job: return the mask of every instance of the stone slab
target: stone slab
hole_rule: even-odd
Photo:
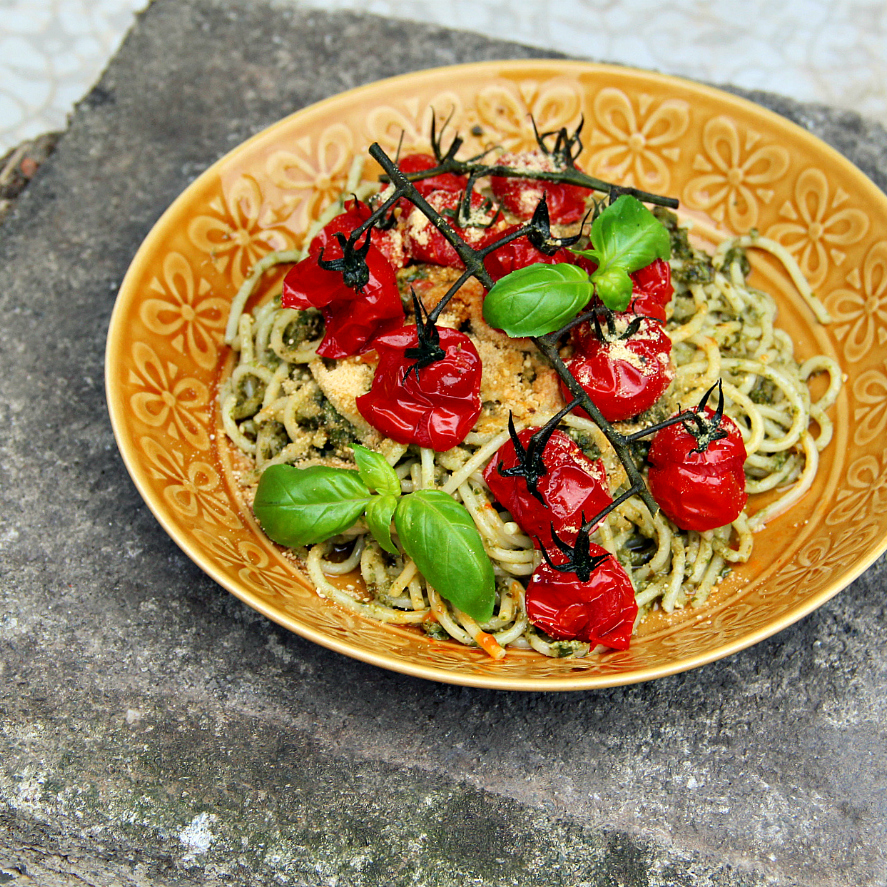
[[[145,11],[96,88],[79,105],[61,142],[0,227],[0,428],[0,885],[314,885],[360,887],[423,885],[817,887],[887,884],[887,828],[885,563],[883,559],[829,604],[777,636],[716,664],[648,684],[576,694],[511,694],[427,683],[352,661],[293,636],[250,610],[202,574],[165,535],[133,488],[115,448],[103,396],[103,341],[117,289],[137,247],[161,212],[200,171],[242,140],[293,110],[362,83],[427,66],[545,53],[472,35],[354,14],[326,14],[271,0],[158,0]],[[887,189],[887,132],[855,115],[758,94],[751,96],[828,140]]]

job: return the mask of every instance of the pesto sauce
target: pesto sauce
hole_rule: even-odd
[[[561,640],[563,641],[555,641],[551,643],[550,648],[551,653],[554,658],[566,658],[574,656],[578,652],[584,652],[588,646],[585,642]]]
[[[235,404],[232,411],[232,416],[235,421],[240,421],[255,415],[261,407],[266,389],[266,383],[257,376],[245,374],[239,382],[235,393],[236,397]]]
[[[296,317],[287,325],[282,335],[283,344],[288,349],[296,350],[304,343],[318,338],[324,333],[324,325],[321,313],[316,309],[311,308],[300,311]]]
[[[444,627],[437,622],[426,621],[421,623],[421,627],[428,636],[435,640],[446,641],[451,639],[450,636]]]
[[[321,414],[310,422],[314,427],[323,429],[327,436],[327,441],[321,451],[321,456],[335,456],[349,461],[353,461],[352,445],[361,438],[357,429],[352,423],[342,416],[319,390],[315,398],[321,409]]]
[[[726,252],[721,268],[726,271],[736,262],[738,261],[743,278],[747,278],[751,271],[751,267],[746,250],[742,247],[734,246]]]
[[[671,244],[672,258],[682,260],[693,259],[696,252],[690,244],[687,229],[680,227],[677,215],[672,211],[662,206],[654,206],[653,211],[654,216],[661,222],[668,232]]]
[[[749,396],[753,403],[758,404],[772,404],[775,402],[778,390],[773,382],[765,378],[758,381],[749,393]]]
[[[258,462],[264,462],[274,458],[290,441],[285,427],[282,423],[275,421],[266,422],[260,427],[256,436],[256,457]]]
[[[685,285],[710,283],[713,279],[715,270],[710,256],[694,248],[690,243],[687,229],[680,227],[676,214],[664,207],[655,207],[653,213],[670,233],[672,277],[675,283]]]
[[[602,454],[596,442],[593,434],[584,430],[572,427],[567,429],[567,434],[574,442],[584,454],[593,460],[600,459]]]

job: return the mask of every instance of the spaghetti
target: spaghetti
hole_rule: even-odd
[[[233,301],[226,337],[237,358],[220,392],[220,412],[226,434],[252,467],[242,476],[246,498],[262,471],[273,464],[354,466],[350,446],[356,442],[382,453],[399,478],[403,492],[439,488],[465,505],[481,534],[497,578],[495,613],[482,626],[447,602],[425,582],[410,559],[385,553],[361,520],[344,535],[297,552],[319,594],[352,611],[386,623],[419,626],[431,636],[481,648],[497,659],[509,648],[531,648],[549,657],[588,655],[589,643],[551,638],[528,622],[524,600],[525,584],[542,559],[532,540],[492,497],[481,473],[508,438],[507,421],[510,411],[518,428],[542,425],[563,407],[557,377],[528,340],[511,339],[490,328],[482,318],[483,289],[473,279],[462,285],[437,322],[466,332],[478,349],[484,368],[481,415],[463,443],[443,453],[383,438],[359,413],[354,400],[369,389],[374,369],[364,356],[332,361],[317,356],[324,325],[317,311],[284,308],[268,281],[276,267],[297,262],[305,253],[293,251],[269,254],[259,262]],[[673,383],[653,409],[618,427],[627,435],[696,402],[720,379],[728,414],[741,429],[748,457],[744,467],[749,494],[779,494],[751,516],[744,511],[729,525],[705,532],[679,530],[660,512],[653,515],[638,496],[620,503],[598,527],[591,538],[618,559],[631,578],[639,610],[635,626],[656,606],[667,612],[702,604],[731,566],[749,559],[755,530],[793,506],[813,484],[820,451],[828,444],[833,429],[826,413],[840,390],[841,370],[831,358],[819,355],[799,365],[789,336],[775,325],[776,305],[771,296],[749,285],[746,249],[764,249],[781,262],[820,322],[829,319],[785,248],[754,234],[724,242],[710,255],[693,247],[671,216],[673,296],[666,325],[676,370]],[[570,412],[560,425],[587,454],[604,461],[613,498],[626,488],[626,471],[599,428],[591,421]],[[431,306],[460,274],[451,269],[411,264],[397,274],[404,301],[412,286]],[[344,193],[367,198],[377,186],[361,182],[357,165]],[[358,570],[362,579],[360,591],[344,590],[335,578]],[[813,401],[808,380],[826,375],[825,392]],[[344,207],[342,200],[329,208],[304,241]],[[259,307],[247,313],[244,306],[258,294]],[[637,461],[642,464],[646,445],[636,444]]]

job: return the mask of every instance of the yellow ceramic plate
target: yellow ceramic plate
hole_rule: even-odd
[[[111,419],[124,460],[145,501],[172,538],[204,571],[250,606],[312,641],[369,663],[429,679],[476,686],[540,690],[585,689],[645,680],[688,669],[735,652],[773,634],[816,608],[860,574],[887,546],[887,456],[883,445],[887,419],[887,197],[838,153],[785,119],[732,95],[677,79],[623,68],[573,62],[507,61],[425,71],[358,88],[295,113],[238,147],[198,178],[160,219],[136,255],[118,296],[108,336],[106,372]],[[473,143],[472,133],[491,134],[508,149],[531,148],[530,114],[543,132],[585,121],[580,166],[601,178],[680,198],[683,212],[713,236],[756,229],[788,247],[835,318],[832,326],[819,327],[777,267],[758,258],[754,283],[773,292],[780,304],[779,323],[793,336],[800,357],[822,350],[840,360],[848,379],[833,411],[835,438],[825,453],[816,485],[792,511],[759,534],[751,562],[733,573],[704,608],[648,621],[629,651],[578,660],[550,660],[533,653],[512,653],[498,663],[477,650],[364,620],[320,599],[240,505],[215,406],[216,386],[227,357],[221,338],[228,305],[253,263],[269,250],[298,245],[310,220],[339,193],[352,157],[376,141],[392,154],[404,132],[406,146],[426,145],[432,107]]]

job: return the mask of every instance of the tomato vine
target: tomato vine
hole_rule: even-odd
[[[335,299],[345,304],[375,280],[367,263],[373,229],[383,227],[398,202],[407,201],[422,214],[465,268],[426,316],[416,301],[416,326],[392,327],[403,320],[386,314],[373,321],[378,329],[352,347],[376,347],[390,366],[388,387],[362,396],[357,403],[385,415],[387,436],[440,450],[459,443],[475,420],[447,419],[456,437],[416,436],[396,426],[406,412],[430,428],[423,388],[449,372],[467,379],[466,370],[434,372],[438,362],[471,357],[465,335],[447,329],[445,342],[434,324],[454,294],[472,277],[487,290],[483,314],[488,323],[513,337],[528,336],[557,374],[570,402],[545,426],[528,434],[512,434],[516,463],[501,474],[525,475],[530,495],[538,497],[539,472],[546,472],[543,450],[565,413],[579,408],[601,429],[625,469],[629,486],[614,500],[589,494],[588,502],[608,503],[590,517],[581,512],[570,542],[562,540],[554,526],[543,535],[557,545],[556,563],[542,545],[546,568],[551,575],[573,571],[583,583],[606,558],[589,544],[589,534],[612,509],[637,494],[653,515],[659,509],[631,453],[631,442],[674,424],[703,421],[692,411],[685,411],[660,424],[626,436],[615,429],[559,354],[561,339],[581,323],[625,310],[633,296],[637,272],[669,258],[669,234],[643,202],[675,207],[678,201],[631,188],[621,188],[588,175],[576,167],[582,127],[536,135],[539,148],[548,160],[545,169],[484,162],[485,153],[463,161],[456,157],[464,141],[457,135],[445,150],[432,123],[433,160],[410,154],[402,169],[376,142],[368,149],[389,185],[375,209],[361,209],[349,234],[335,232],[332,243],[339,248],[334,257],[312,256],[315,276],[340,275],[338,284],[329,283],[322,309],[331,316]],[[396,553],[390,529],[393,521],[403,550],[445,598],[480,622],[490,618],[495,594],[491,565],[468,512],[460,503],[441,491],[421,490],[401,497],[396,475],[380,455],[355,447],[358,472],[273,466],[263,473],[256,498],[256,515],[271,539],[289,545],[314,544],[344,531],[362,517],[383,549]],[[547,198],[543,194],[528,220],[470,245],[461,226],[477,202],[474,186],[482,176],[502,180],[542,181],[604,193],[607,199],[593,204],[589,249],[575,249],[586,219],[574,237],[554,237]],[[520,242],[531,246],[544,260],[493,278],[484,260]],[[436,208],[428,182],[458,183],[463,188],[457,215],[450,199]],[[292,305],[319,304],[309,293],[292,292]],[[547,258],[566,255],[573,252],[572,262],[549,262]],[[398,386],[411,391],[406,411]],[[630,615],[626,604],[620,620]]]

